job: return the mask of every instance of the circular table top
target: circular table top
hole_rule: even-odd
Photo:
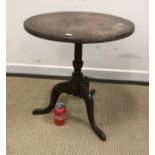
[[[51,40],[67,42],[76,43],[95,43],[111,41],[124,38],[130,35],[134,32],[134,24],[130,21],[126,19],[119,17],[111,15],[98,13],[88,12],[57,12],[53,13],[50,13],[33,16],[24,21],[24,27],[28,33],[38,37]]]

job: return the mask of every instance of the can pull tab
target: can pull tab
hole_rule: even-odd
[[[56,103],[56,104],[55,108],[59,108],[60,109],[64,108],[64,103]]]

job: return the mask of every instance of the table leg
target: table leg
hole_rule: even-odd
[[[94,105],[93,96],[95,92],[95,91],[93,88],[90,92],[84,85],[80,85],[80,92],[79,96],[85,100],[86,107],[87,111],[88,119],[92,128],[94,131],[98,136],[100,138],[103,140],[106,140],[106,136],[105,135],[97,126],[94,119]]]
[[[71,94],[71,82],[61,82],[63,83],[59,83],[54,86],[51,93],[51,97],[50,104],[45,108],[40,108],[34,109],[32,113],[35,115],[40,114],[45,114],[50,112],[54,107],[56,103],[58,98],[60,95],[60,94],[64,93]]]

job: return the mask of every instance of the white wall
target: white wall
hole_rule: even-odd
[[[128,19],[134,22],[136,27],[135,33],[131,36],[127,38],[120,40],[106,43],[94,44],[88,44],[84,45],[83,51],[84,69],[83,68],[84,73],[92,77],[103,79],[137,80],[142,81],[148,81],[148,11],[148,0],[76,0],[45,0],[47,1],[39,0],[7,0],[7,72],[14,73],[22,73],[56,75],[70,75],[72,71],[72,64],[74,48],[73,44],[57,42],[40,39],[36,37],[30,35],[24,30],[23,25],[23,21],[30,16],[42,13],[60,11],[87,11],[100,12],[112,14],[120,16]]]

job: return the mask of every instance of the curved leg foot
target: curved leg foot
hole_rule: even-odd
[[[92,128],[99,138],[104,141],[106,140],[106,136],[105,135],[97,126],[94,119],[94,102],[92,97],[95,92],[96,91],[92,90],[89,92],[89,90],[83,86],[80,87],[81,90],[80,93],[81,91],[80,95],[85,101],[86,105],[87,113],[90,124]]]
[[[70,82],[61,82],[63,83],[59,83],[54,86],[51,93],[51,97],[50,104],[45,108],[40,108],[34,109],[32,113],[35,115],[41,114],[45,114],[50,112],[54,107],[60,94],[63,93],[65,93],[70,94],[71,92],[71,86]]]

